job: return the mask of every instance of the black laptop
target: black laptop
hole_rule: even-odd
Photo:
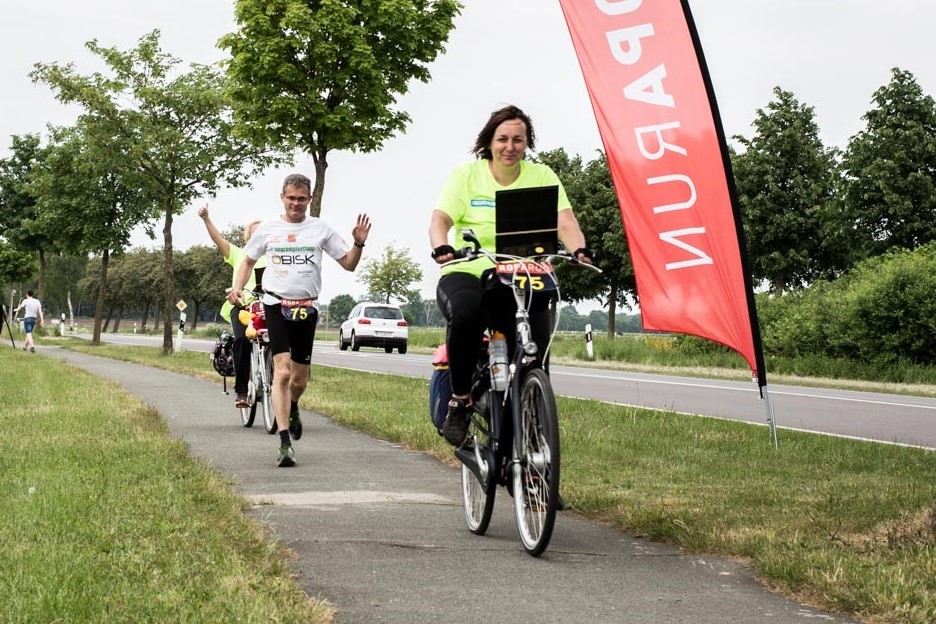
[[[558,211],[558,186],[547,186],[498,191],[495,196],[496,216],[496,252],[523,257],[556,253],[559,244],[557,227]]]

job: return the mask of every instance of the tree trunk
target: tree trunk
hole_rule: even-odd
[[[619,290],[619,285],[617,279],[612,279],[610,285],[608,304],[608,335],[611,340],[615,339],[616,332],[615,327],[617,294]]]
[[[101,265],[99,280],[99,287],[95,312],[94,325],[92,340],[92,345],[99,345],[102,331],[106,331],[106,326],[102,329],[102,323],[105,301],[107,278],[107,273],[109,262],[109,250],[104,250],[102,254]]]
[[[321,207],[325,184],[325,177],[327,166],[327,150],[321,151],[314,149],[312,154],[315,172],[315,177],[313,183],[312,196],[309,208],[310,216],[319,217],[321,213]]]
[[[119,325],[122,318],[123,312],[123,307],[122,305],[117,308],[117,312],[114,326],[113,333],[117,333],[119,330]]]
[[[44,295],[46,279],[46,264],[47,264],[44,250],[40,248],[38,251],[39,261],[39,273],[37,289],[37,298],[40,302],[44,300]]]
[[[141,331],[145,333],[146,331],[146,327],[148,319],[150,306],[150,302],[146,301],[144,304],[142,318],[141,327]]]
[[[67,292],[67,302],[69,313],[69,328],[75,328],[74,310],[72,304],[70,289]]]
[[[163,324],[163,355],[169,355],[173,354],[172,316],[174,285],[174,277],[172,243],[173,201],[170,197],[167,201],[163,231],[164,241],[164,279]]]

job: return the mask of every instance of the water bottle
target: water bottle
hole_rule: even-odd
[[[492,334],[489,344],[489,357],[492,382],[495,390],[499,391],[503,391],[507,389],[508,367],[508,360],[506,338],[503,333],[496,331]]]

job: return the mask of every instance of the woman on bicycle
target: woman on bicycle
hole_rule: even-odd
[[[231,324],[233,338],[233,352],[235,368],[235,408],[248,407],[248,381],[250,373],[250,363],[251,347],[246,335],[246,328],[236,314],[232,316],[233,305],[226,299],[220,310],[220,315]],[[198,216],[203,219],[209,236],[222,254],[225,262],[233,268],[232,283],[245,256],[243,249],[225,239],[210,218],[207,204],[198,209]],[[256,220],[248,223],[244,228],[243,235],[245,245],[261,221]],[[246,286],[250,290],[256,288],[257,270]],[[265,259],[261,259],[257,266],[258,270],[265,266]]]
[[[484,249],[495,249],[495,193],[500,190],[545,186],[559,186],[558,236],[566,249],[574,250],[574,256],[580,261],[591,263],[592,257],[559,177],[547,165],[525,161],[526,149],[534,149],[535,135],[530,118],[516,106],[509,105],[493,112],[477,136],[472,152],[477,158],[458,167],[451,173],[432,213],[429,232],[433,257],[438,265],[453,260],[455,249],[449,241],[449,233],[454,227],[458,247],[468,245],[460,237],[461,228],[472,228]],[[482,258],[444,267],[437,288],[437,302],[448,323],[446,341],[452,390],[447,417],[443,426],[443,437],[454,446],[462,445],[467,436],[471,407],[470,382],[485,328],[490,327],[504,333],[511,348],[513,344],[515,302],[508,289],[486,287],[485,272],[493,267],[489,260]],[[550,323],[549,296],[534,297],[530,301],[530,320],[534,339],[543,354],[551,330]]]

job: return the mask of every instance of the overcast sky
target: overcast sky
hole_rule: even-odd
[[[433,299],[438,270],[429,257],[428,228],[430,210],[450,170],[464,160],[488,114],[508,101],[521,107],[533,118],[540,150],[560,148],[590,160],[601,146],[593,114],[558,0],[461,0],[466,6],[443,54],[431,67],[431,83],[416,83],[398,104],[414,118],[406,133],[387,142],[380,154],[331,153],[321,216],[349,239],[357,212],[367,212],[374,222],[364,259],[390,243],[407,248],[424,269],[422,296]],[[860,117],[870,108],[872,93],[889,81],[892,66],[913,72],[926,94],[936,95],[936,46],[931,30],[936,21],[936,2],[921,0],[690,0],[727,136],[751,136],[756,110],[769,104],[775,85],[794,93],[800,102],[814,107],[823,142],[841,147],[864,125]],[[8,157],[11,134],[45,133],[46,124],[70,125],[78,113],[57,103],[48,87],[31,83],[28,74],[36,62],[73,62],[83,75],[102,69],[82,45],[91,39],[126,50],[135,46],[140,37],[158,27],[164,51],[187,62],[210,63],[224,56],[215,46],[219,37],[234,30],[233,2],[222,0],[2,0],[0,75],[0,157]],[[207,198],[213,218],[220,228],[258,218],[273,218],[282,211],[278,198],[283,177],[294,170],[313,176],[310,160],[300,158],[294,167],[271,171],[254,181],[253,189],[222,190],[216,198]],[[210,242],[195,211],[198,201],[174,221],[174,243],[179,249]],[[330,260],[326,261],[322,298],[324,302],[341,293],[364,294],[364,286]],[[139,234],[133,243],[150,247],[162,245]]]

